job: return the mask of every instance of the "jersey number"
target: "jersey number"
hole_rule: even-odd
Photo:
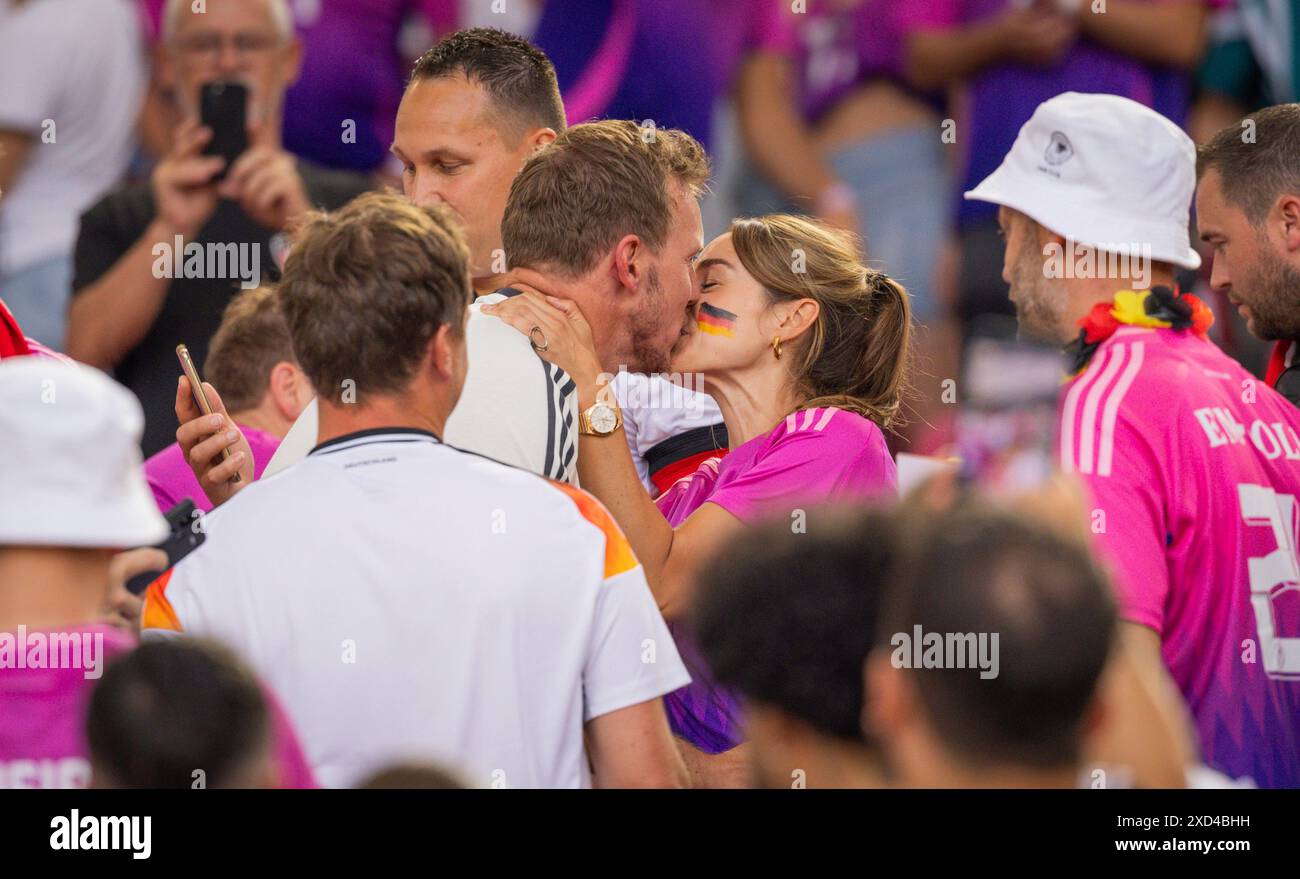
[[[1300,679],[1300,637],[1281,637],[1277,636],[1272,601],[1286,591],[1300,591],[1300,563],[1297,559],[1297,503],[1294,495],[1277,493],[1272,488],[1249,484],[1240,484],[1239,494],[1243,519],[1250,526],[1271,527],[1278,547],[1269,554],[1248,559],[1249,584],[1266,674],[1270,677],[1284,679]]]

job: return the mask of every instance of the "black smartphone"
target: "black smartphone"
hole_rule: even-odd
[[[248,88],[241,83],[229,81],[215,81],[202,84],[200,92],[200,122],[214,133],[202,152],[206,155],[218,155],[225,158],[226,166],[213,178],[215,182],[223,179],[235,161],[248,147],[247,118]]]
[[[191,499],[186,498],[169,510],[165,515],[170,531],[169,537],[155,547],[165,551],[168,570],[204,542],[206,536],[201,523],[201,517],[196,517],[196,506]],[[163,571],[148,571],[136,575],[128,580],[124,587],[132,594],[140,595]]]

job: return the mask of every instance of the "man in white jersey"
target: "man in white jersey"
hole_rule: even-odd
[[[572,384],[563,371],[542,361],[519,333],[478,311],[481,303],[497,301],[508,284],[506,251],[502,246],[501,225],[512,180],[522,164],[564,130],[564,111],[549,60],[525,40],[493,29],[477,28],[447,36],[417,63],[397,116],[394,154],[404,165],[404,193],[417,204],[447,203],[465,224],[470,245],[473,285],[482,299],[471,308],[467,336],[471,365],[460,404],[447,424],[447,442],[553,478],[576,483],[577,432],[580,420]],[[251,470],[242,483],[229,483],[230,475],[252,458],[237,431],[229,441],[199,421],[182,429],[182,446],[188,449],[207,437],[195,455],[200,481],[215,504],[251,481]],[[726,437],[716,405],[707,395],[690,393],[680,407],[628,407],[623,417],[657,442],[681,431],[718,425],[711,434],[692,433],[691,439],[725,449]],[[623,307],[608,314],[604,336],[614,342],[629,329],[641,330],[652,311],[637,312],[638,299],[656,292],[636,283],[615,293],[605,288],[588,292],[590,296],[617,295]],[[318,408],[313,400],[281,444],[265,472],[269,476],[302,459],[315,442]],[[669,221],[691,233],[699,222],[698,206],[676,204]],[[610,371],[642,369],[631,351],[610,348]],[[689,294],[685,279],[663,271],[670,283],[663,303],[684,301]],[[198,417],[186,394],[177,398],[178,414],[185,423]],[[242,464],[221,462],[215,457],[223,446],[246,453]],[[632,263],[643,275],[658,255],[644,249]],[[678,459],[659,453],[653,457],[664,466]],[[636,376],[636,385],[667,382]],[[650,457],[647,449],[634,448],[639,461]],[[575,290],[561,294],[578,299],[587,291]],[[689,426],[678,427],[683,412],[690,416]],[[549,210],[545,204],[531,206],[533,212]],[[330,389],[337,397],[347,389]]]
[[[1115,576],[1126,642],[1153,655],[1158,650],[1194,717],[1206,764],[1235,778],[1251,777],[1261,786],[1300,787],[1300,566],[1296,554],[1300,488],[1300,412],[1221,351],[1206,335],[1214,316],[1197,298],[1175,290],[1174,267],[1196,268],[1201,261],[1188,242],[1189,210],[1195,185],[1195,147],[1178,127],[1152,110],[1118,96],[1066,93],[1039,105],[1001,166],[966,197],[996,203],[1007,244],[1004,271],[1023,333],[1072,347],[1074,376],[1061,393],[1060,466],[1080,477],[1091,500],[1091,529]]]
[[[603,506],[576,488],[451,447],[440,439],[467,372],[464,329],[470,289],[464,238],[447,210],[417,207],[395,195],[370,194],[333,214],[309,219],[285,265],[279,292],[300,364],[318,388],[352,381],[357,395],[351,403],[321,397],[317,445],[301,464],[251,486],[205,519],[206,543],[148,589],[143,616],[145,634],[188,632],[225,640],[267,679],[297,722],[308,758],[323,784],[343,787],[398,759],[428,759],[455,766],[480,787],[571,787],[600,786],[675,786],[685,778],[659,697],[690,681],[631,549]]]

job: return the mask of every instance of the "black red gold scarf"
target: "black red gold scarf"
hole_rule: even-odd
[[[1079,323],[1081,328],[1078,338],[1066,348],[1072,359],[1072,371],[1075,375],[1086,367],[1102,342],[1109,338],[1122,325],[1189,330],[1205,339],[1215,319],[1212,311],[1195,295],[1161,286],[1147,291],[1121,291],[1116,293],[1112,302],[1098,303]]]

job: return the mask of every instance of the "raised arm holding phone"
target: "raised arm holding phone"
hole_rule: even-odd
[[[156,167],[149,182],[113,192],[83,216],[77,245],[67,350],[75,358],[107,370],[138,395],[146,414],[143,452],[149,456],[173,441],[174,349],[178,343],[190,344],[196,363],[205,361],[207,344],[233,294],[277,277],[285,242],[283,235],[297,218],[316,205],[332,210],[369,187],[366,177],[314,168],[285,151],[281,139],[283,96],[298,74],[300,54],[286,0],[229,0],[196,14],[189,3],[175,0],[166,7],[159,72],[176,94],[182,118],[169,153]]]

